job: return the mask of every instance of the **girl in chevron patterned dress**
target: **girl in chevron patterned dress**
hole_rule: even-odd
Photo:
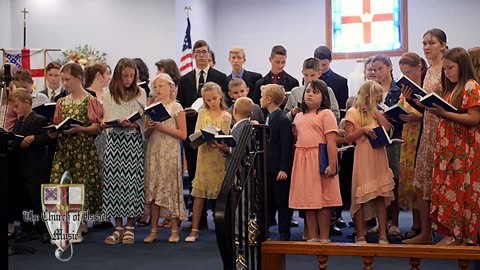
[[[143,215],[144,205],[144,163],[143,136],[142,132],[144,124],[142,118],[132,123],[127,118],[134,113],[142,110],[146,102],[145,92],[135,84],[138,77],[137,68],[132,59],[122,58],[116,65],[109,88],[109,92],[105,93],[103,103],[105,114],[103,126],[107,129],[107,135],[103,163],[103,213],[109,217],[115,217],[116,228],[112,235],[105,239],[105,244],[116,244],[120,243],[131,244],[135,243],[134,232],[134,224],[137,217]],[[115,127],[106,125],[105,122],[117,120]],[[124,216],[128,219],[124,230],[123,223]]]
[[[73,117],[85,123],[85,126],[75,126],[61,133],[48,131],[49,136],[53,138],[58,137],[58,145],[56,149],[53,161],[50,179],[51,183],[59,183],[64,172],[68,170],[72,175],[74,183],[85,184],[85,204],[84,209],[89,211],[92,214],[100,214],[101,210],[101,184],[99,175],[98,158],[94,141],[95,135],[99,133],[103,114],[103,109],[99,101],[85,91],[82,86],[83,74],[82,68],[77,64],[72,63],[64,66],[61,70],[61,74],[64,86],[70,94],[58,100],[53,121],[57,125],[68,117]],[[86,230],[86,224],[82,224],[82,230]],[[76,241],[82,241],[81,235],[79,235]]]
[[[156,76],[150,83],[151,94],[155,96],[148,101],[149,105],[160,101],[172,117],[162,122],[155,122],[150,119],[147,120],[145,134],[148,139],[145,176],[145,193],[146,209],[150,209],[151,230],[149,235],[143,241],[149,243],[156,241],[158,232],[158,221],[159,217],[171,220],[171,237],[167,240],[171,243],[179,242],[179,221],[187,219],[186,209],[183,196],[183,185],[180,146],[179,140],[186,140],[186,126],[185,113],[181,105],[173,100],[175,85],[171,77],[167,74],[163,73]]]

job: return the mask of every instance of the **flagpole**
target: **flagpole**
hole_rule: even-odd
[[[26,9],[25,7],[23,11],[20,12],[24,14],[24,18],[23,31],[23,48],[26,48],[26,14],[29,13]]]
[[[189,12],[192,10],[190,6],[185,6],[184,10],[186,11],[187,17],[188,19],[189,17]]]

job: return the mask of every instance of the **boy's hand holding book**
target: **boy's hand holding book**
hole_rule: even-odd
[[[24,138],[21,143],[20,147],[22,148],[20,149],[24,149],[28,148],[31,143],[33,143],[34,139],[34,135],[30,135],[25,137]]]
[[[230,147],[226,145],[226,144],[222,142],[223,143],[217,143],[219,142],[215,141],[214,142],[216,146],[222,153],[226,154],[230,152]]]
[[[286,180],[288,177],[287,173],[283,171],[279,171],[279,172],[277,176],[277,181],[280,180]]]

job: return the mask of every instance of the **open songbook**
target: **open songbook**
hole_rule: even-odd
[[[140,119],[141,117],[140,111],[139,113],[138,111],[133,113],[129,116],[128,116],[127,120],[131,121],[129,122],[134,122]],[[119,120],[121,119],[114,119],[116,120],[112,120],[104,123],[110,127],[121,127],[119,123]]]
[[[145,112],[148,116],[150,118],[154,121],[157,122],[162,122],[171,118],[171,116],[161,102],[157,102],[145,107]]]
[[[196,112],[198,113],[200,109],[204,107],[204,102],[202,97],[198,98],[197,99],[189,108],[185,108],[185,112],[188,113],[192,112]]]
[[[61,131],[70,129],[71,127],[71,125],[76,124],[82,126],[85,124],[83,122],[79,120],[74,118],[69,117],[67,118],[57,125],[50,125],[42,128],[47,129]]]
[[[56,103],[54,102],[50,103],[45,103],[37,106],[31,109],[34,111],[38,114],[44,116],[48,120],[50,121],[54,116],[55,111],[56,107]]]
[[[379,104],[379,107],[381,107],[386,115],[392,120],[396,122],[404,122],[400,119],[400,115],[408,115],[409,113],[402,105],[398,104],[392,105],[394,106],[389,107],[384,104]]]
[[[437,94],[434,92],[431,93],[423,97],[419,100],[424,106],[429,107],[433,107],[433,103],[441,107],[447,111],[452,112],[458,112],[457,108],[456,108],[450,104]]]
[[[190,142],[191,147],[194,149],[198,148],[202,143],[216,141],[219,143],[224,143],[228,146],[233,147],[237,144],[236,143],[232,135],[225,135],[223,131],[215,126],[210,125],[194,133],[189,136]]]
[[[390,145],[390,144],[399,143],[404,143],[404,141],[400,139],[390,139],[390,137],[387,132],[383,126],[380,126],[373,129],[373,130],[376,134],[376,139],[372,139],[371,137],[367,136],[372,146],[372,148],[377,148]]]
[[[402,76],[396,83],[397,86],[401,88],[402,86],[403,85],[412,89],[413,95],[422,97],[427,95],[428,93],[415,83],[405,76]]]

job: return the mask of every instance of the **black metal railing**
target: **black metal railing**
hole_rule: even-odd
[[[217,242],[225,269],[261,269],[261,243],[268,238],[266,194],[266,156],[265,149],[270,130],[267,125],[254,125],[248,124],[243,127],[240,138],[229,159],[223,184],[216,201],[215,218]]]

